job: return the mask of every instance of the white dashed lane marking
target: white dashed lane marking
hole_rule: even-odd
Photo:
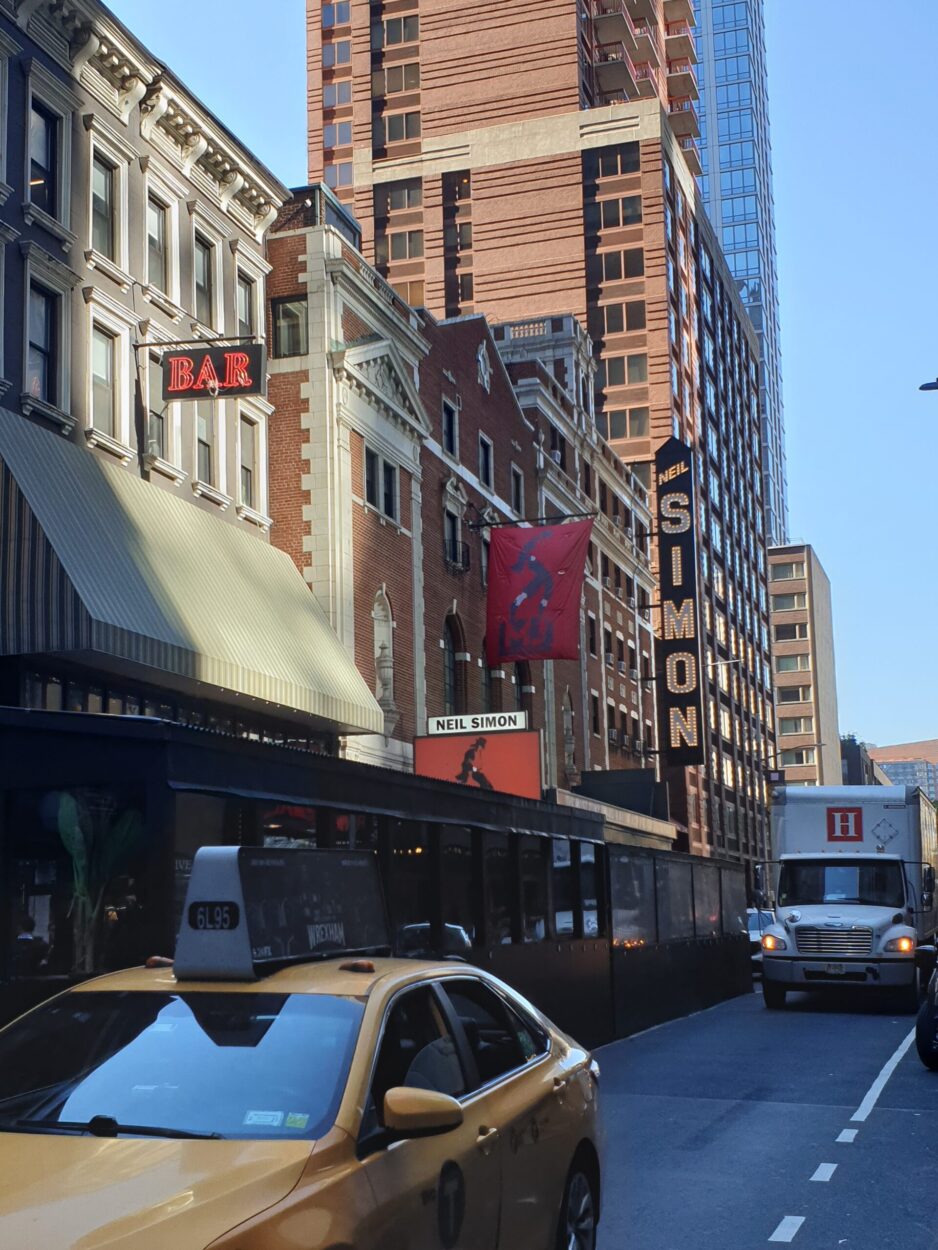
[[[811,1181],[818,1182],[829,1182],[833,1174],[837,1167],[837,1164],[827,1163],[821,1163],[811,1177]]]
[[[773,1243],[791,1243],[806,1218],[802,1216],[785,1216],[768,1240]]]
[[[858,1129],[843,1129],[836,1139],[837,1142],[842,1143],[853,1143],[858,1133]]]

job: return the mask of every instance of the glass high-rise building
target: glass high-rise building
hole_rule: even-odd
[[[762,427],[765,520],[769,545],[788,541],[788,517],[777,275],[763,0],[736,0],[730,4],[712,0],[695,0],[700,124],[701,190],[710,219],[722,243],[723,251],[761,342],[760,402]]]

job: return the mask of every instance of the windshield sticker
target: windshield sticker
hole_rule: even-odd
[[[248,1110],[243,1121],[244,1126],[269,1127],[279,1127],[283,1124],[284,1113],[280,1111]]]
[[[292,1112],[287,1114],[285,1122],[285,1128],[303,1130],[308,1126],[310,1115]]]

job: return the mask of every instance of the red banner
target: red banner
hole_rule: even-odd
[[[593,520],[588,520],[554,526],[493,528],[491,537],[488,568],[486,655],[490,668],[504,661],[578,658],[579,650],[580,599]]]

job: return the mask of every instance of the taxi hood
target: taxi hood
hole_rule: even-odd
[[[298,1182],[315,1143],[308,1141],[179,1140],[34,1134],[0,1133],[0,1246],[40,1250],[200,1250],[222,1234],[284,1198]]]

